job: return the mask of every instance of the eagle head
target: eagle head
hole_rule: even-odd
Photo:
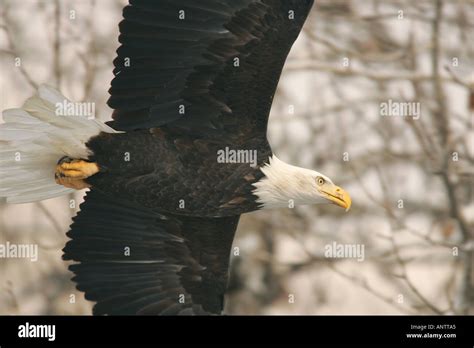
[[[273,208],[292,207],[298,205],[303,205],[332,203],[344,208],[347,212],[351,206],[351,199],[349,194],[340,187],[334,184],[330,178],[316,171],[290,165],[280,160],[274,155],[269,159],[269,163],[260,168],[265,175],[262,179],[253,184],[255,188],[253,191],[254,195],[258,197],[257,202],[264,208]]]

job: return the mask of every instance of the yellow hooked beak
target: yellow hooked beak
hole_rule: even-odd
[[[332,186],[327,188],[323,188],[321,191],[325,196],[326,198],[335,204],[341,207],[345,208],[346,212],[350,209],[351,205],[351,200],[350,196],[346,191],[339,187],[335,185]]]

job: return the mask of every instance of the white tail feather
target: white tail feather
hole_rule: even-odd
[[[89,157],[89,151],[85,145],[90,138],[102,132],[117,133],[114,129],[97,120],[75,115],[67,116],[56,115],[56,106],[65,102],[70,103],[66,98],[57,91],[50,87],[43,85],[38,88],[37,94],[26,101],[22,108],[5,110],[3,114],[4,123],[0,125],[0,200],[4,199],[9,203],[24,203],[38,201],[63,195],[75,190],[56,184],[54,177],[55,167],[58,160],[64,156],[68,156],[72,158],[85,158]]]

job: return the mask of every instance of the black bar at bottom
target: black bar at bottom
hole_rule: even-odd
[[[288,344],[307,343],[314,345],[323,344],[397,344],[423,345],[474,346],[474,316],[234,316],[212,317],[100,317],[78,316],[0,316],[0,346],[3,348],[15,345],[42,344],[127,344],[135,346],[139,344],[180,343],[189,343],[222,344],[224,337],[226,342],[239,343],[258,343],[262,344],[275,342]]]

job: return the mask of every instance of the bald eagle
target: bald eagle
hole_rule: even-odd
[[[130,4],[124,7],[114,72],[108,104],[114,110],[111,121],[105,124],[93,118],[58,114],[58,106],[71,102],[57,91],[44,85],[20,108],[3,111],[4,123],[0,126],[1,162],[0,197],[8,203],[33,202],[66,194],[78,189],[90,188],[67,234],[70,239],[65,245],[63,259],[75,261],[70,267],[79,290],[85,292],[86,299],[96,302],[93,314],[221,314],[227,285],[230,250],[241,214],[265,208],[281,208],[293,205],[331,203],[349,210],[351,203],[349,195],[323,174],[284,163],[274,155],[266,138],[267,122],[274,95],[286,57],[299,34],[314,0],[130,0]]]

